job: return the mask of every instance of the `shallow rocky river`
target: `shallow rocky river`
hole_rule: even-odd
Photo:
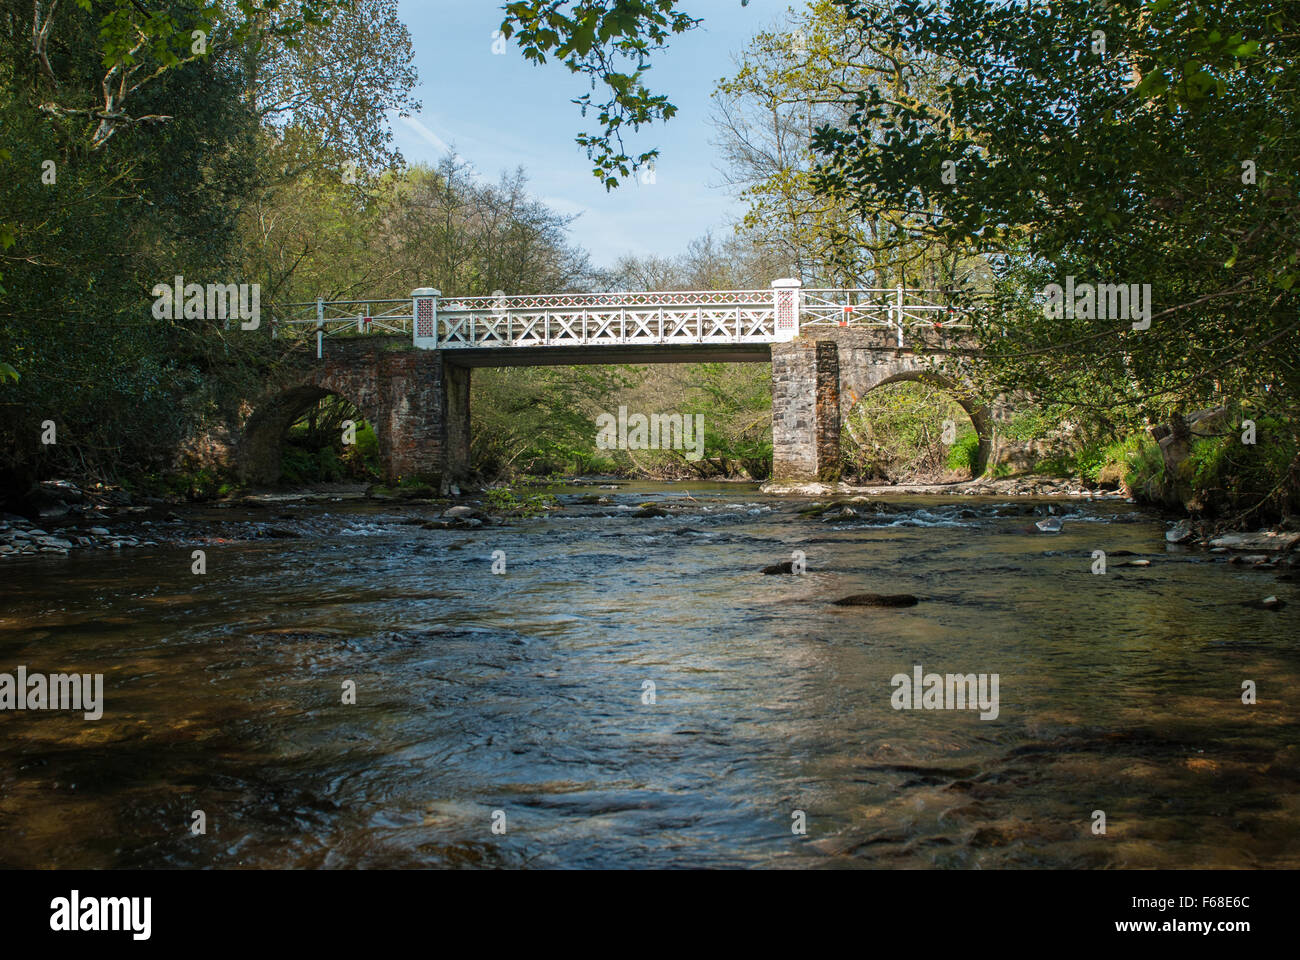
[[[0,712],[0,867],[400,867],[445,866],[634,867],[1300,867],[1300,598],[1288,567],[1265,569],[1165,543],[1165,522],[1122,502],[892,496],[817,516],[809,498],[780,498],[735,485],[620,485],[559,488],[560,509],[536,518],[440,530],[441,505],[337,501],[187,509],[126,532],[139,547],[5,558],[0,567],[0,671],[103,673],[103,718],[66,711]],[[997,719],[970,709],[894,709],[892,677],[924,672],[998,675]],[[916,595],[914,607],[837,607],[832,601],[861,592]],[[807,557],[805,574],[762,575],[797,550]],[[1033,526],[1050,513],[1063,521],[1057,534]],[[206,551],[206,574],[192,573],[192,550]],[[1242,704],[1243,681],[1256,684],[1258,703]],[[1095,550],[1107,552],[1107,572],[1093,574]],[[190,831],[195,810],[205,813],[207,833]],[[1273,594],[1285,607],[1245,607]]]

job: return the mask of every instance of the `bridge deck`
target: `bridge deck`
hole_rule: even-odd
[[[473,368],[548,365],[636,364],[658,364],[720,362],[767,362],[771,360],[771,343],[691,343],[625,344],[554,346],[524,346],[446,350],[445,361],[456,366]]]

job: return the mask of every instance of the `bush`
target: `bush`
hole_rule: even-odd
[[[1158,444],[1148,437],[1138,437],[1134,452],[1128,456],[1124,484],[1136,499],[1152,502],[1163,501],[1166,497],[1168,488],[1164,460]]]
[[[522,496],[509,487],[496,487],[485,490],[486,506],[490,513],[507,516],[520,517],[530,517],[542,514],[548,506],[553,505],[556,501],[555,497],[545,492],[534,493]]]
[[[313,430],[301,421],[292,427],[283,446],[281,460],[281,481],[291,485],[338,482],[347,480],[366,482],[379,479],[378,438],[371,424],[354,416],[356,423],[355,443],[344,445],[340,432],[332,426]],[[350,407],[344,411],[351,414]]]
[[[1136,433],[1117,440],[1106,442],[1100,441],[1084,446],[1075,457],[1075,466],[1077,474],[1082,478],[1095,482],[1103,480],[1103,474],[1119,479],[1125,476],[1131,458],[1137,454],[1144,442],[1151,443],[1150,439],[1141,434]]]
[[[1257,421],[1256,444],[1244,444],[1237,434],[1194,440],[1188,458],[1181,466],[1179,481],[1191,486],[1193,506],[1210,515],[1263,506],[1262,518],[1275,517],[1296,510],[1295,494],[1285,480],[1294,466],[1297,455],[1295,436],[1290,424],[1278,418],[1261,416]]]
[[[973,473],[977,463],[979,447],[979,436],[972,430],[960,435],[949,450],[946,459],[946,465],[949,470]]]

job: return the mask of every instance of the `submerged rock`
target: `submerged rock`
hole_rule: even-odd
[[[858,517],[860,513],[852,507],[846,506],[833,512],[827,512],[822,514],[822,522],[833,522],[839,520],[850,519]]]
[[[669,511],[655,506],[644,506],[631,514],[635,518],[657,518],[670,516]]]
[[[886,595],[870,593],[865,593],[850,596],[834,601],[834,605],[845,606],[903,607],[916,605],[920,600],[916,596],[908,594],[900,594]]]
[[[764,575],[790,574],[794,572],[793,567],[793,561],[785,561],[780,563],[764,567],[761,571]]]
[[[1260,600],[1247,601],[1241,604],[1242,606],[1259,609],[1279,610],[1286,606],[1284,601],[1273,594]]]
[[[820,517],[826,520],[857,517],[872,513],[884,512],[885,504],[862,497],[856,497],[850,500],[837,500],[827,503],[816,503],[798,510],[797,515],[807,517]]]

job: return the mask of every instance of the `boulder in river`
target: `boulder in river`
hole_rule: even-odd
[[[843,606],[903,607],[916,605],[920,600],[916,596],[908,594],[896,594],[886,595],[871,593],[863,593],[849,596],[833,601],[834,605]]]
[[[764,567],[761,571],[764,575],[790,574],[794,572],[793,567],[793,561],[785,561],[780,563]]]
[[[467,524],[471,526],[477,526],[483,523],[490,522],[490,518],[483,511],[464,505],[456,505],[446,509],[441,517],[454,521],[459,525]]]
[[[1292,550],[1300,543],[1300,532],[1261,531],[1253,534],[1226,534],[1209,540],[1211,547],[1217,548],[1221,547],[1233,550],[1248,552],[1268,551],[1285,552]]]
[[[1284,601],[1273,594],[1261,600],[1246,601],[1241,605],[1258,609],[1279,610],[1286,606]]]
[[[1035,523],[1035,527],[1040,531],[1046,533],[1060,533],[1064,522],[1059,517],[1048,517]]]
[[[631,514],[635,518],[657,518],[671,516],[668,511],[660,507],[647,505],[642,507]]]
[[[1265,554],[1235,554],[1227,560],[1230,564],[1239,565],[1250,565],[1254,566],[1267,565],[1272,566],[1276,559]]]

